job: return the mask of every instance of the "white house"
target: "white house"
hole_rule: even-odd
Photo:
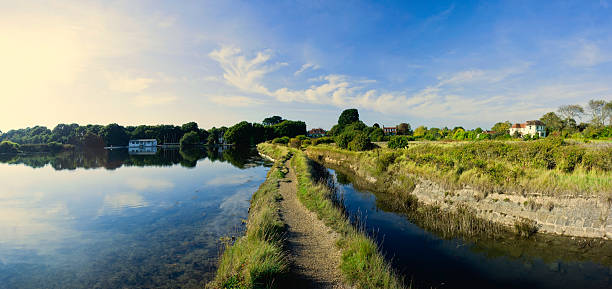
[[[129,146],[130,148],[137,147],[156,147],[157,145],[157,140],[155,139],[138,139],[134,140],[130,140],[129,142]]]
[[[510,135],[514,135],[517,131],[519,135],[523,136],[527,134],[533,136],[546,137],[546,132],[544,123],[538,120],[531,120],[524,123],[518,124],[519,123],[513,124],[509,130]]]

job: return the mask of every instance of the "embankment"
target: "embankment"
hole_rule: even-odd
[[[294,171],[297,179],[297,198],[307,209],[315,213],[325,224],[329,228],[335,232],[336,243],[341,255],[339,264],[342,276],[345,282],[357,288],[404,288],[403,283],[393,270],[379,251],[377,244],[363,232],[353,226],[344,212],[336,194],[323,182],[317,181],[319,176],[312,163],[302,151],[288,148],[284,146],[265,144],[258,145],[259,152],[275,160],[289,150],[294,154],[291,163],[291,167]]]
[[[367,152],[351,152],[327,145],[307,147],[306,153],[310,158],[328,166],[340,168],[355,175],[361,184],[371,190],[387,193],[390,205],[409,208],[414,201],[426,205],[412,213],[429,216],[433,229],[448,230],[459,220],[460,226],[477,231],[501,230],[500,225],[509,230],[515,230],[527,236],[536,231],[571,236],[597,238],[612,238],[612,196],[609,170],[600,173],[589,171],[566,174],[557,170],[548,170],[533,168],[522,170],[497,160],[484,161],[474,156],[485,149],[473,152],[462,150],[464,159],[442,158],[447,153],[452,156],[458,154],[455,148],[449,153],[442,148],[421,148],[410,150],[377,149]],[[557,161],[567,163],[566,158],[571,158],[571,154]],[[604,156],[610,152],[595,152]],[[563,148],[564,152],[576,148]],[[530,184],[534,186],[534,191],[529,190]],[[583,153],[581,160],[587,159]],[[468,160],[470,153],[475,155]]]

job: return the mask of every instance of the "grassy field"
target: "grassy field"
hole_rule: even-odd
[[[241,237],[233,244],[228,244],[220,259],[217,273],[214,280],[207,284],[207,288],[275,288],[279,280],[283,278],[288,271],[288,263],[286,253],[284,249],[284,237],[285,227],[279,215],[279,202],[281,198],[279,191],[279,182],[287,171],[279,160],[269,172],[266,179],[252,197],[245,236]]]
[[[403,283],[380,253],[377,244],[363,232],[357,229],[352,225],[339,204],[334,193],[323,183],[315,181],[318,177],[313,175],[313,168],[311,163],[302,151],[292,149],[294,155],[291,161],[292,166],[295,170],[298,180],[298,198],[308,209],[317,213],[318,217],[341,236],[337,244],[342,251],[341,270],[346,281],[358,288],[404,288]],[[269,156],[281,155],[287,148],[282,146],[267,144],[260,144],[257,149]]]
[[[469,186],[485,193],[498,192],[510,194],[539,194],[555,196],[596,196],[612,198],[612,147],[605,144],[595,144],[565,143],[560,140],[546,139],[537,141],[523,142],[484,141],[478,142],[459,142],[445,143],[437,142],[410,144],[408,148],[396,150],[385,148],[364,152],[350,152],[331,145],[312,146],[307,148],[321,154],[342,159],[384,182],[391,174],[395,178],[422,177],[432,180],[449,189],[457,189]],[[401,184],[404,189],[411,186],[409,178]]]

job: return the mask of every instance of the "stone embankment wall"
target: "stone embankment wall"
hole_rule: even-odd
[[[596,197],[555,197],[530,194],[521,195],[512,193],[504,194],[485,194],[468,187],[458,190],[448,190],[433,182],[418,176],[413,176],[416,181],[412,193],[421,203],[439,206],[444,209],[457,209],[461,204],[471,208],[476,212],[477,216],[503,224],[512,226],[522,218],[536,221],[540,232],[570,236],[612,239],[612,200]],[[308,150],[307,153],[310,158],[347,169],[353,172],[356,176],[373,185],[378,182],[377,178],[367,173],[367,170],[359,169],[359,164],[355,164],[349,160],[335,155],[333,158],[320,152]]]

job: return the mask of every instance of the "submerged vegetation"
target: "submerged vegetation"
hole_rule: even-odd
[[[300,150],[292,150],[294,156],[291,161],[292,166],[295,170],[298,181],[298,198],[306,208],[316,213],[320,219],[340,236],[337,244],[341,251],[341,270],[346,281],[358,288],[403,288],[403,284],[398,276],[380,253],[377,244],[362,231],[354,227],[338,202],[335,194],[325,183],[317,182],[312,162]],[[274,158],[289,149],[286,147],[268,144],[261,144],[257,147],[261,152]]]
[[[269,172],[266,180],[252,196],[245,236],[241,237],[232,244],[228,244],[220,259],[217,273],[214,279],[208,284],[206,288],[273,288],[288,271],[288,261],[284,247],[285,226],[279,215],[279,202],[282,198],[279,191],[279,182],[284,176],[285,171],[281,162],[277,162]]]

